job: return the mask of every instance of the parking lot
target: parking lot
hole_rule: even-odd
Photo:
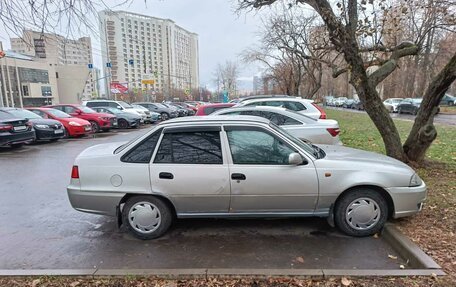
[[[0,269],[65,269],[82,268],[86,269],[181,268],[290,268],[379,269],[399,269],[399,264],[406,264],[381,237],[354,238],[343,235],[331,227],[322,219],[214,220],[206,219],[178,220],[164,237],[151,241],[137,240],[124,230],[119,230],[113,218],[77,212],[70,207],[65,188],[69,181],[71,168],[74,158],[87,147],[104,142],[125,141],[146,132],[146,127],[138,130],[122,131],[98,134],[92,138],[64,139],[54,143],[43,143],[28,145],[16,150],[5,148],[0,150],[0,191],[2,198],[0,202],[0,215],[3,221],[0,227]],[[387,255],[398,256],[394,261]]]

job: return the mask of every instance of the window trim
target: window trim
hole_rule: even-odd
[[[221,126],[191,126],[187,127],[169,127],[164,129],[163,133],[165,134],[172,133],[199,132],[220,132],[221,130]]]

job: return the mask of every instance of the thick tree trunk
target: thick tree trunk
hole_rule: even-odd
[[[456,52],[451,59],[438,75],[430,83],[425,93],[418,113],[411,131],[403,147],[409,161],[419,162],[423,160],[426,152],[437,136],[437,132],[433,124],[433,120],[438,108],[439,103],[451,84],[456,80]]]

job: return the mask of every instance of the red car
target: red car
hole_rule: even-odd
[[[199,106],[196,116],[206,116],[218,110],[222,109],[229,108],[235,105],[234,103],[217,103],[215,104],[211,104],[203,105]]]
[[[74,117],[86,120],[90,122],[92,128],[92,132],[109,131],[113,127],[117,127],[117,121],[116,117],[110,114],[104,113],[99,113],[88,107],[82,105],[70,104],[58,104],[60,105],[46,106],[44,107],[48,108],[52,108],[57,109],[66,113]]]
[[[51,108],[45,108],[31,107],[26,109],[33,112],[46,119],[53,119],[59,121],[64,126],[66,135],[69,137],[83,136],[92,133],[92,128],[91,124],[87,121],[79,118],[73,117],[59,110]]]

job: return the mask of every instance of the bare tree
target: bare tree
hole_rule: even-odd
[[[279,0],[238,0],[239,10],[254,9],[272,5],[276,2],[285,2],[291,7],[301,8],[306,4],[316,11],[321,18],[329,34],[330,45],[323,49],[333,49],[342,54],[346,65],[335,71],[334,75],[337,76],[345,72],[349,72],[350,82],[355,89],[369,116],[381,134],[388,155],[403,161],[419,161],[423,158],[416,155],[424,154],[434,138],[430,136],[421,141],[410,142],[406,149],[402,146],[400,137],[396,127],[377,92],[376,87],[398,67],[399,60],[404,57],[418,54],[423,44],[419,41],[406,41],[402,39],[393,45],[383,44],[383,37],[387,34],[390,23],[386,19],[393,7],[401,7],[401,3],[393,4],[382,1],[349,0],[335,3],[333,7],[328,0],[297,0],[293,1]],[[428,130],[436,131],[433,122],[433,115],[440,100],[451,83],[454,63],[450,61],[443,71],[444,75],[431,82],[422,102],[429,103],[421,105],[415,124],[418,128],[413,129],[408,137],[415,137],[422,127],[426,125]],[[454,6],[444,0],[432,0],[448,4],[440,6],[447,18],[448,26],[435,24],[428,30],[428,34],[437,28],[448,29],[454,25]],[[367,72],[370,66],[376,66],[373,72]],[[424,152],[410,152],[413,151],[423,150]],[[404,7],[398,11],[404,12]],[[444,82],[441,78],[447,78]],[[401,17],[392,17],[396,19]]]
[[[218,63],[216,69],[214,73],[214,82],[217,87],[217,91],[219,92],[223,90],[228,92],[230,96],[236,96],[237,90],[237,79],[239,76],[240,71],[237,63],[232,61],[226,61],[225,64]]]

